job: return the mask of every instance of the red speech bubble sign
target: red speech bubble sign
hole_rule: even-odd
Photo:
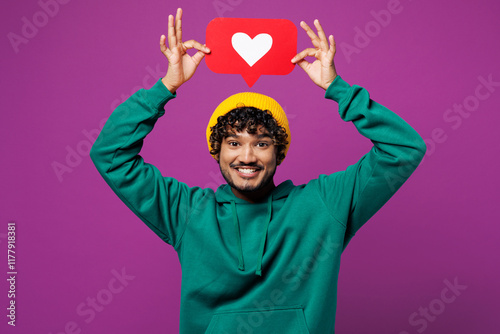
[[[261,75],[287,75],[295,68],[291,60],[297,53],[297,28],[291,21],[284,19],[257,19],[235,18],[215,18],[208,24],[206,32],[206,45],[211,49],[211,53],[205,56],[205,60],[209,69],[216,73],[231,74],[241,74],[250,88]]]

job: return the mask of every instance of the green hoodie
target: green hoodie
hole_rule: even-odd
[[[358,229],[382,207],[417,167],[425,152],[425,143],[415,130],[393,112],[370,99],[368,92],[359,86],[351,86],[338,76],[326,91],[325,97],[338,102],[340,117],[345,121],[352,121],[360,133],[371,140],[375,146],[357,162],[345,170],[328,175],[321,175],[306,184],[296,186],[289,180],[280,184],[261,202],[252,204],[234,196],[229,185],[221,185],[216,192],[209,188],[191,187],[170,177],[163,177],[157,168],[145,162],[139,154],[145,138],[164,111],[165,104],[176,96],[169,92],[160,80],[149,90],[140,89],[112,113],[92,148],[90,155],[101,175],[117,195],[142,221],[177,252],[182,269],[180,333],[248,334],[253,333],[334,333],[338,277],[341,254]]]

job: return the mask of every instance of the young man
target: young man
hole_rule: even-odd
[[[143,141],[181,85],[191,78],[205,54],[211,51],[207,47],[193,40],[182,42],[181,25],[182,10],[178,10],[176,18],[169,16],[167,49],[164,35],[160,40],[161,48],[169,63],[167,74],[149,90],[140,89],[113,112],[92,149],[91,157],[104,179],[125,204],[160,237],[174,248],[178,254],[182,269],[180,333],[334,333],[338,277],[341,253],[359,228],[386,203],[404,181],[395,184],[390,178],[404,180],[413,172],[425,153],[425,145],[421,137],[397,115],[371,99],[365,89],[347,84],[336,72],[333,61],[335,50],[333,36],[327,37],[316,19],[317,36],[304,21],[301,25],[311,39],[313,46],[297,54],[291,61],[302,67],[315,84],[326,90],[325,98],[338,102],[340,117],[345,121],[352,121],[362,135],[370,139],[375,146],[356,163],[339,172],[321,176],[303,185],[296,186],[289,180],[275,186],[273,179],[276,168],[285,157],[291,139],[285,113],[276,101],[258,93],[242,93],[231,96],[217,107],[207,129],[208,146],[228,184],[220,186],[216,191],[189,186],[169,177],[163,177],[155,167],[144,162],[139,154]],[[191,57],[185,51],[193,47],[199,51]],[[312,64],[305,60],[306,55],[317,59]]]

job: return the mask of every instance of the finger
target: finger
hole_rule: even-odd
[[[194,40],[190,40],[183,43],[183,44],[186,49],[190,49],[194,48],[194,49],[207,53],[211,52],[210,51],[210,49],[204,45]]]
[[[176,18],[176,25],[175,31],[176,29],[176,35],[177,41],[178,43],[182,43],[182,15],[183,13],[181,8],[179,8],[177,9]]]
[[[301,26],[306,32],[310,38],[314,46],[318,48],[320,47],[320,42],[318,37],[308,25],[303,21],[301,21],[300,24]]]
[[[168,40],[169,48],[172,48],[176,46],[176,38],[174,24],[174,19],[173,15],[169,15],[168,24]]]
[[[160,48],[162,53],[164,53],[166,50],[167,49],[165,43],[165,39],[166,39],[165,35],[161,35],[160,40]]]
[[[329,36],[330,48],[330,52],[332,52],[334,56],[336,52],[336,45],[335,40],[333,35],[331,35]]]
[[[165,43],[166,39],[166,37],[165,35],[161,35],[160,40],[160,48],[162,53],[166,56],[170,56],[171,51],[168,49]]]
[[[297,63],[301,60],[308,56],[312,56],[314,57],[317,51],[315,48],[308,48],[302,51],[292,58],[292,61],[293,63]]]
[[[321,25],[319,22],[320,21],[316,19],[315,21],[314,19],[314,24],[318,32],[319,40],[320,38],[321,45],[325,51],[329,48],[327,38]]]

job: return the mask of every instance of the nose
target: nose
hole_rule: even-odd
[[[247,145],[242,146],[241,152],[239,156],[240,163],[243,164],[253,164],[257,162],[257,158],[253,148],[252,145],[247,144]]]

